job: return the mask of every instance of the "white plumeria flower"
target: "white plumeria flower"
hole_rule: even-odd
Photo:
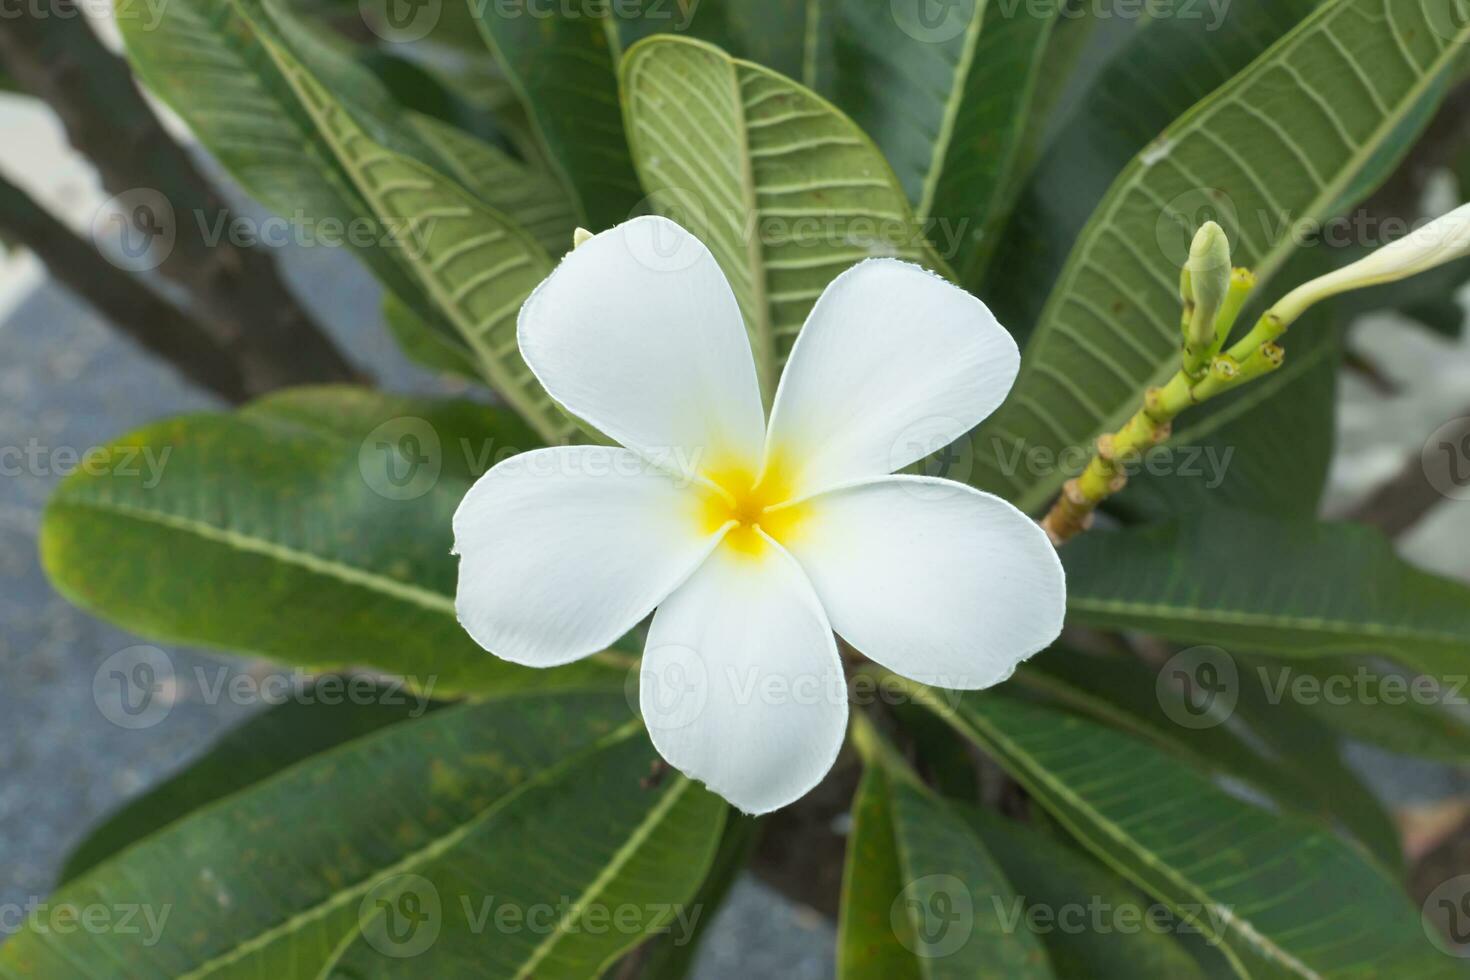
[[[654,611],[641,666],[641,708],[653,742],[665,759],[749,813],[769,812],[801,797],[828,772],[844,739],[848,712],[844,674],[833,631],[874,661],[916,681],[974,690],[998,683],[1061,632],[1065,588],[1061,565],[1043,530],[1007,502],[950,480],[889,475],[964,434],[1001,404],[1019,369],[1017,346],[980,301],[916,266],[891,259],[869,259],[839,275],[818,299],[791,353],[767,425],[748,339],[734,294],[712,255],[697,239],[667,219],[644,216],[592,237],[570,253],[523,305],[517,329],[523,358],[556,402],[624,447],[551,447],[512,457],[485,473],[454,515],[455,551],[462,557],[456,607],[463,626],[485,648],[514,663],[551,668],[602,651]]]

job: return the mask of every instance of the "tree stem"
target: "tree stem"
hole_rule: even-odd
[[[246,390],[253,395],[291,384],[364,380],[297,302],[278,276],[272,256],[259,249],[240,246],[223,237],[216,241],[205,236],[208,228],[229,227],[229,209],[186,151],[168,136],[139,91],[126,64],[103,46],[73,0],[55,0],[44,9],[0,19],[0,62],[21,87],[47,102],[59,117],[73,146],[95,163],[105,188],[114,195],[146,188],[164,197],[175,214],[174,243],[157,270],[186,290],[197,323],[217,346],[235,358]]]
[[[239,366],[226,350],[214,342],[199,326],[132,276],[104,260],[91,245],[76,236],[0,174],[0,229],[32,251],[45,264],[51,275],[111,321],[123,333],[170,364],[191,381],[232,403],[244,402],[249,396]]]

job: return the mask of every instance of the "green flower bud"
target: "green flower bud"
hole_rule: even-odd
[[[1187,266],[1195,306],[1187,328],[1186,345],[1194,350],[1208,350],[1215,346],[1216,338],[1216,318],[1225,302],[1231,285],[1232,269],[1229,243],[1224,230],[1216,223],[1210,220],[1201,227],[1193,240]]]

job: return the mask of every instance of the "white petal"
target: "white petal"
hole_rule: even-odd
[[[1007,679],[1019,662],[1050,644],[1060,634],[1065,610],[1065,583],[1061,563],[1042,529],[1009,503],[959,483],[923,477],[894,476],[822,494],[806,502],[783,542],[806,570],[837,633],[869,658],[911,679],[951,689],[981,689]]]
[[[674,767],[701,781],[742,810],[751,813],[769,812],[800,798],[820,781],[834,761],[844,738],[848,708],[844,675],[829,623],[800,567],[779,546],[769,541],[759,556],[722,546],[657,610],[650,629],[641,673],[641,709],[656,748]]]
[[[984,419],[1003,401],[1017,374],[1020,356],[1013,340],[979,299],[914,265],[887,258],[862,262],[836,278],[817,301],[796,341],[774,402],[767,449],[773,467],[780,467],[797,496],[851,481],[889,474],[949,444]]]
[[[764,417],[751,349],[736,300],[713,256],[697,239],[668,219],[640,217],[594,236],[573,250],[524,303],[518,321],[519,349],[533,372],[555,401],[605,434],[650,459],[670,462],[687,473],[711,456],[732,456],[747,463],[758,458],[764,432]]]
[[[503,659],[539,668],[563,664],[603,649],[631,629],[695,569],[718,539],[701,528],[699,495],[627,449],[595,446],[547,448],[517,455],[493,467],[470,489],[454,515],[455,552],[461,556],[456,607],[460,622],[478,643]]]

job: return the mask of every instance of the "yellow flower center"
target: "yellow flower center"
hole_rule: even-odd
[[[707,470],[704,474],[715,487],[704,489],[700,514],[701,531],[711,535],[731,521],[735,522],[721,543],[741,554],[759,557],[767,546],[760,532],[783,544],[791,539],[806,507],[802,504],[790,504],[791,486],[786,476],[786,468],[773,459],[759,478],[750,467],[738,465],[723,466]]]

